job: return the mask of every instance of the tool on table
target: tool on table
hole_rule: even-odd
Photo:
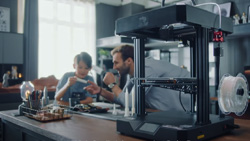
[[[87,84],[87,81],[83,79],[79,78],[77,78],[77,81],[82,83]]]
[[[117,115],[116,104],[114,102],[113,106],[113,110],[112,114],[115,115]]]
[[[129,115],[129,102],[128,89],[126,89],[125,96],[125,112],[124,117],[128,117]]]
[[[47,87],[45,86],[43,92],[42,102],[41,100],[42,107],[43,107],[49,104],[49,100]]]

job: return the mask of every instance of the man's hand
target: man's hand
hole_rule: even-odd
[[[112,83],[116,82],[114,74],[110,72],[107,72],[104,78],[103,77],[103,82],[107,85],[111,84]]]
[[[101,87],[97,86],[94,82],[88,80],[88,83],[92,84],[84,88],[85,90],[92,94],[99,94],[101,90]]]

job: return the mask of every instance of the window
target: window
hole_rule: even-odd
[[[24,0],[18,0],[17,3],[18,1],[17,8],[17,19],[18,17],[17,22],[17,33],[21,33],[22,35],[24,28]]]
[[[211,42],[209,44],[209,84],[210,86],[214,86],[215,84],[215,58],[213,54],[214,54],[214,44],[215,43]]]
[[[38,77],[46,77],[50,75],[55,75],[56,79],[60,79],[65,72],[74,71],[73,66],[73,60],[75,55],[83,51],[88,52],[92,57],[93,63],[95,63],[96,54],[95,39],[95,5],[94,1],[88,0],[39,0],[39,52]]]

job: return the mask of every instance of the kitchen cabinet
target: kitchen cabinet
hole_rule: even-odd
[[[23,36],[22,34],[12,33],[8,33],[0,32],[0,64],[23,64]]]
[[[20,126],[19,126],[7,121],[3,121],[2,124],[3,127],[2,132],[2,139],[8,141],[53,141],[53,140],[48,138],[45,136],[40,135],[40,134],[35,132],[31,130],[26,129]]]

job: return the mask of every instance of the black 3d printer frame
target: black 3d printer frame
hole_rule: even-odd
[[[137,99],[136,108],[136,117],[134,118],[117,120],[117,131],[123,134],[155,140],[202,140],[221,135],[232,130],[234,125],[234,119],[226,116],[222,118],[217,115],[213,115],[209,114],[209,73],[208,54],[209,32],[219,28],[219,16],[205,10],[189,5],[182,4],[184,5],[173,5],[145,12],[116,20],[116,34],[131,37],[134,39],[134,53],[135,71],[134,75],[136,99]],[[184,128],[180,129],[171,127],[164,125],[168,124],[167,120],[174,121],[176,117],[169,116],[169,113],[165,112],[161,112],[154,114],[146,114],[145,109],[145,89],[142,83],[139,79],[145,77],[145,64],[144,59],[145,39],[150,38],[161,40],[165,40],[182,39],[190,41],[191,57],[191,77],[197,77],[197,95],[191,94],[191,111],[185,120],[185,114],[171,113],[183,116],[184,118],[180,119],[176,125],[183,125],[182,120],[189,122],[191,124],[195,121],[194,125],[190,128]],[[221,29],[225,34],[229,34],[233,32],[233,21],[229,18],[221,17]],[[171,28],[166,26],[176,23],[181,23],[185,26],[175,29],[172,27],[173,30],[166,30]],[[197,96],[197,112],[194,111],[196,97]]]

